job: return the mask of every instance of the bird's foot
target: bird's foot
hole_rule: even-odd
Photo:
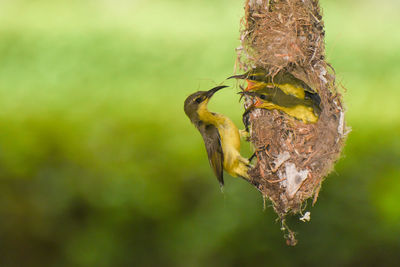
[[[240,130],[239,131],[240,136],[242,139],[246,139],[246,141],[249,137],[250,139],[250,134],[248,130],[249,129],[242,129]]]

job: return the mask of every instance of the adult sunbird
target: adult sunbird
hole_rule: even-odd
[[[235,177],[239,176],[248,179],[250,178],[247,172],[250,165],[248,160],[240,155],[240,136],[239,131],[235,124],[227,117],[223,115],[211,112],[208,110],[207,105],[214,93],[228,86],[219,86],[207,91],[199,91],[190,95],[185,101],[184,106],[184,111],[191,121],[199,131],[203,138],[207,152],[210,165],[214,172],[221,186],[224,186],[223,170]]]
[[[267,74],[266,71],[260,68],[255,68],[244,74],[232,76],[227,79],[232,78],[245,79],[248,84],[244,90],[243,94],[257,97],[257,101],[249,108],[257,108],[276,109],[284,112],[289,115],[306,123],[316,123],[321,112],[320,104],[321,100],[318,94],[309,86],[304,82],[291,74],[282,70],[273,77]]]

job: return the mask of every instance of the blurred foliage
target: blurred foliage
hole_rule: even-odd
[[[2,0],[0,4],[0,236],[0,266],[303,266],[392,266],[400,261],[400,112],[398,108],[400,68],[399,2],[394,0],[376,1],[322,1],[326,26],[328,59],[336,69],[338,79],[348,90],[345,94],[349,124],[353,127],[343,157],[325,182],[316,205],[311,211],[312,222],[302,224],[296,216],[289,222],[298,233],[299,245],[293,248],[286,247],[272,208],[262,211],[262,198],[256,190],[240,179],[227,178],[223,195],[208,165],[201,137],[183,114],[183,101],[192,91],[211,88],[232,73],[243,1],[82,0],[78,1],[22,0]],[[211,109],[229,115],[239,126],[242,109],[234,89],[226,89],[212,100]],[[246,154],[250,154],[250,145],[244,145]]]

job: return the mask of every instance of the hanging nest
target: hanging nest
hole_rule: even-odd
[[[289,72],[297,78],[303,81],[317,92],[321,99],[321,113],[316,123],[304,123],[277,110],[255,109],[249,114],[250,132],[250,140],[256,149],[257,162],[254,168],[249,171],[251,182],[262,194],[272,202],[275,210],[281,219],[283,224],[285,216],[290,213],[303,213],[304,203],[308,198],[313,198],[313,205],[317,199],[323,178],[332,171],[334,163],[338,160],[348,132],[345,122],[342,98],[335,83],[334,69],[325,61],[324,26],[318,1],[314,0],[283,0],[279,1],[257,0],[247,0],[245,4],[245,16],[242,20],[241,45],[237,50],[239,68],[245,71],[255,68],[262,68],[273,77],[280,71]],[[293,232],[289,231],[287,236],[288,244],[295,245],[296,241]],[[247,109],[255,100],[247,95],[245,103]]]

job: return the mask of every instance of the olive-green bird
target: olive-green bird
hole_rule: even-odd
[[[277,87],[271,88],[266,87],[255,92],[244,91],[243,94],[255,97],[257,101],[247,109],[245,113],[249,111],[253,108],[263,108],[271,110],[276,109],[282,111],[291,116],[306,123],[316,123],[321,112],[320,107],[310,99],[302,99],[286,94],[281,90]]]
[[[295,118],[307,123],[316,123],[321,112],[320,104],[321,100],[318,94],[308,85],[288,72],[282,71],[278,72],[272,79],[272,76],[267,74],[266,71],[260,68],[255,68],[244,74],[228,77],[231,78],[245,79],[248,84],[243,93],[245,95],[256,96],[258,101],[250,108],[257,108],[276,109],[282,111]]]
[[[316,91],[314,90],[308,85],[303,81],[297,78],[289,72],[282,70],[280,71],[273,77],[267,73],[265,69],[259,68],[255,68],[242,75],[237,75],[229,77],[228,79],[235,78],[240,79],[244,79],[248,82],[248,86],[244,91],[255,91],[261,89],[266,86],[271,87],[278,87],[287,94],[303,99],[307,96],[305,92],[312,94],[316,94]]]
[[[208,101],[217,91],[228,86],[219,86],[207,91],[199,91],[186,98],[184,105],[184,111],[191,121],[199,131],[203,138],[207,152],[210,164],[221,186],[224,184],[223,175],[223,170],[235,177],[239,176],[248,179],[250,178],[247,172],[250,165],[248,160],[240,155],[240,136],[239,131],[235,124],[227,117],[223,115],[211,112],[207,108]]]

